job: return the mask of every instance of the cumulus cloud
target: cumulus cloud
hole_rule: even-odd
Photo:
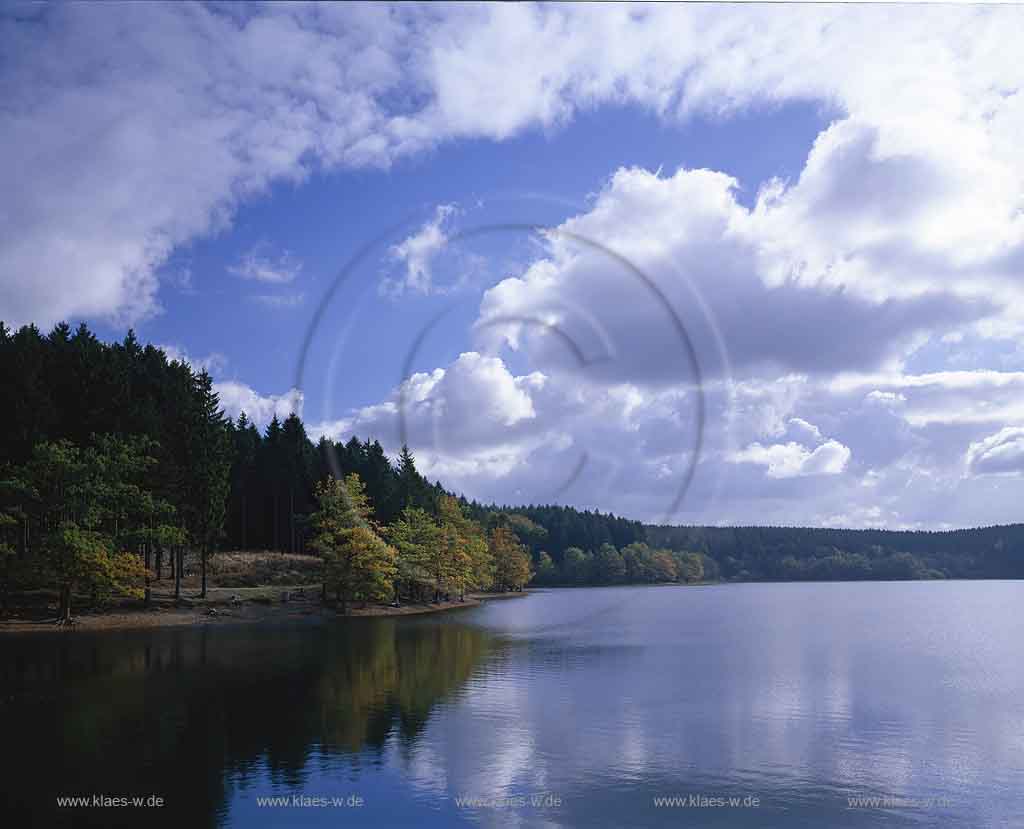
[[[467,351],[445,368],[413,374],[383,402],[347,413],[345,417],[325,421],[311,427],[315,435],[324,434],[338,439],[345,434],[374,434],[393,447],[398,447],[401,418],[413,444],[440,451],[470,452],[477,448],[509,443],[531,430],[531,421],[536,421],[535,396],[544,392],[547,378],[538,372],[515,377],[500,358]]]
[[[675,314],[692,343],[704,377],[733,373],[774,376],[792,372],[819,374],[880,368],[904,357],[923,335],[987,315],[988,304],[934,287],[912,296],[873,297],[859,290],[856,274],[851,274],[848,283],[832,284],[822,278],[777,280],[765,260],[764,249],[782,238],[763,234],[781,232],[781,228],[759,224],[759,208],[750,211],[735,200],[735,180],[706,170],[680,170],[668,178],[642,169],[620,169],[612,177],[589,211],[566,221],[547,236],[547,253],[519,276],[510,277],[488,291],[481,305],[480,322],[511,318],[551,318],[567,331],[586,355],[600,355],[609,341],[615,354],[587,370],[603,372],[610,379],[660,383],[692,380],[694,373]],[[513,324],[487,328],[488,334],[503,333],[508,344],[525,349],[541,364],[569,364],[564,348],[554,339]],[[616,258],[625,257],[640,275]]]
[[[956,420],[965,396],[1019,399],[1021,386],[1008,382],[996,393],[996,376],[867,375],[843,380],[796,375],[780,380],[751,378],[731,384],[715,381],[705,385],[706,421],[699,455],[693,456],[697,402],[693,388],[612,384],[565,372],[515,374],[502,359],[469,352],[447,366],[415,374],[380,403],[350,411],[311,427],[309,432],[346,440],[352,435],[377,437],[392,454],[400,447],[399,412],[404,406],[406,437],[426,474],[469,496],[502,503],[556,500],[658,522],[816,524],[921,528],[1007,521],[1016,513],[1019,492],[987,489],[988,474],[963,475],[965,449],[993,434],[992,422]],[[693,461],[696,474],[679,511],[669,513],[672,500]]]
[[[970,475],[1007,475],[1020,476],[1024,470],[1024,427],[1005,427],[998,432],[983,439],[969,444],[965,460]]]
[[[766,446],[755,442],[738,452],[734,453],[730,460],[735,463],[751,463],[765,466],[768,477],[779,478],[787,478],[808,475],[837,475],[844,470],[851,454],[850,449],[837,441],[831,439],[812,450],[801,444],[794,442]]]
[[[281,395],[262,395],[246,384],[235,381],[215,382],[213,387],[219,398],[222,409],[229,418],[236,419],[243,411],[249,420],[261,429],[265,428],[275,416],[279,419],[283,419],[293,412],[301,416],[304,398],[302,392],[297,389],[292,389]]]

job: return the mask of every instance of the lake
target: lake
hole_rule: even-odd
[[[453,826],[990,827],[1024,824],[1024,582],[894,582],[552,589],[449,613],[397,619],[355,619],[316,624],[9,636],[0,639],[0,717],[5,753],[6,826]],[[144,806],[92,805],[96,797],[143,799]],[[58,808],[56,797],[88,797],[91,805]]]

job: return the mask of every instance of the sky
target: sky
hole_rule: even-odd
[[[392,455],[407,441],[426,475],[471,498],[508,504],[563,503],[658,523],[755,524],[938,529],[1020,521],[1024,490],[1024,116],[1023,9],[1013,6],[721,5],[8,4],[0,11],[0,316],[9,326],[86,322],[104,339],[120,339],[129,330],[213,375],[225,412],[266,423],[297,410],[312,437],[379,439]]]

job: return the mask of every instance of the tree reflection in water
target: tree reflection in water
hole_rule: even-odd
[[[23,636],[0,639],[0,728],[17,759],[6,772],[8,825],[52,825],[97,826],[179,823],[212,827],[223,820],[231,787],[245,788],[266,776],[276,785],[300,788],[310,772],[339,762],[356,776],[365,764],[378,764],[389,739],[409,748],[423,731],[434,708],[459,689],[498,643],[483,630],[429,620],[360,619],[338,624],[186,629],[49,637]],[[167,807],[140,814],[136,809],[56,809],[56,796],[90,794],[163,796]]]

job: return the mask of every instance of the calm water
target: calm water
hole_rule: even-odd
[[[94,635],[0,638],[5,826],[506,826],[965,826],[1024,826],[1024,582],[798,584],[552,590],[455,613],[401,620],[353,620],[320,626],[241,627]],[[163,808],[56,807],[57,795],[162,796]],[[261,805],[258,798],[296,795],[323,799],[328,805]],[[849,797],[889,797],[888,805],[849,808]],[[682,797],[687,806],[655,806],[655,797]],[[724,799],[725,805],[690,805],[690,796]]]

